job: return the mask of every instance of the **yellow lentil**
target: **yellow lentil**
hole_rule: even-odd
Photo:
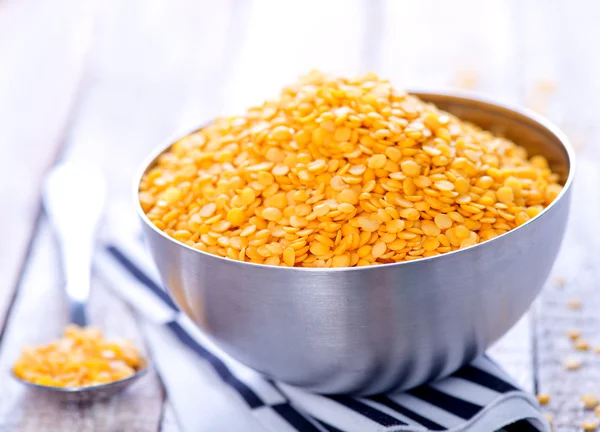
[[[421,229],[426,236],[430,237],[430,239],[435,240],[435,239],[441,232],[440,228],[433,222],[428,220],[425,220],[421,222]]]
[[[586,419],[581,422],[581,426],[584,431],[588,432],[597,430],[597,429],[599,425],[599,421],[595,419]]]
[[[510,187],[504,186],[503,186],[498,189],[496,194],[498,201],[499,201],[504,204],[508,205],[512,203],[514,199],[514,195],[513,191]]]
[[[588,409],[594,409],[599,403],[598,397],[595,394],[591,393],[586,393],[581,396],[581,401],[585,408]]]
[[[581,300],[577,298],[572,298],[568,300],[567,305],[569,309],[577,310],[581,308],[582,304]]]
[[[281,219],[282,217],[282,211],[277,208],[272,207],[268,207],[262,212],[262,216],[266,219],[272,221],[277,221]]]
[[[385,154],[378,154],[371,156],[368,160],[368,167],[374,169],[379,169],[384,167],[387,158],[386,158]]]
[[[578,329],[569,329],[567,333],[567,334],[570,339],[574,341],[581,337],[581,331]]]
[[[439,213],[441,214],[436,215],[434,219],[436,225],[441,229],[447,229],[451,227],[453,222],[452,221],[452,220],[448,215]]]
[[[199,250],[234,259],[273,265],[317,267],[340,267],[379,264],[433,256],[466,247],[497,237],[537,216],[562,190],[545,157],[538,155],[529,158],[522,147],[461,120],[396,88],[372,73],[358,78],[337,78],[314,71],[283,90],[279,98],[248,109],[243,115],[216,119],[212,124],[175,142],[146,173],[140,183],[138,200],[152,224],[177,240]]]
[[[575,370],[579,369],[581,365],[581,361],[575,358],[567,358],[564,363],[565,366],[567,370]]]
[[[227,215],[227,220],[233,225],[237,226],[241,225],[244,221],[244,211],[239,208],[230,209]]]
[[[550,399],[550,395],[547,393],[540,393],[536,395],[537,399],[540,404],[541,405],[545,405],[549,403]]]
[[[557,288],[564,288],[567,282],[566,279],[562,278],[555,278],[554,280],[554,284],[555,284]]]
[[[373,245],[371,252],[371,254],[374,258],[378,258],[385,254],[386,250],[386,244],[382,242]]]
[[[576,350],[585,351],[589,350],[589,346],[588,342],[581,338],[578,338],[578,339],[574,341],[574,346]]]
[[[418,177],[420,173],[420,168],[418,164],[418,163],[413,160],[405,160],[400,165],[402,172],[406,175],[410,177]]]

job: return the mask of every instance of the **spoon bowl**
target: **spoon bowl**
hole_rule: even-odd
[[[65,387],[47,386],[34,383],[24,380],[12,373],[13,378],[29,388],[40,391],[51,393],[62,401],[69,402],[77,402],[84,403],[97,401],[106,399],[116,394],[121,392],[140,378],[147,374],[149,366],[145,365],[134,374],[126,378],[108,383],[91,386],[81,387]]]

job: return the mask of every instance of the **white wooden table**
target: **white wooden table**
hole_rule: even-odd
[[[437,89],[456,86],[478,91],[500,101],[528,106],[550,117],[569,135],[578,152],[579,163],[570,228],[553,275],[529,314],[490,351],[527,390],[552,394],[547,411],[554,415],[555,431],[578,431],[581,419],[592,414],[584,412],[578,398],[585,390],[600,393],[600,354],[574,351],[566,335],[568,328],[579,328],[592,345],[600,343],[600,252],[600,139],[597,126],[600,120],[600,55],[594,47],[600,37],[599,4],[593,1],[425,0],[319,0],[287,1],[247,0],[0,0],[0,226],[4,227],[0,251],[0,431],[180,431],[158,375],[149,376],[122,396],[85,408],[62,405],[43,396],[29,393],[6,376],[22,345],[47,341],[60,333],[67,318],[55,245],[39,203],[41,177],[57,158],[66,156],[98,163],[108,175],[110,206],[128,202],[133,171],[149,151],[175,130],[196,125],[218,113],[235,111],[275,93],[279,87],[313,68],[347,76],[373,70],[399,87]],[[117,330],[144,345],[143,328],[130,309],[96,278],[90,307],[92,321],[110,333]],[[575,354],[584,362],[579,371],[566,372],[562,361]],[[577,297],[584,301],[581,311],[568,309],[567,300]]]

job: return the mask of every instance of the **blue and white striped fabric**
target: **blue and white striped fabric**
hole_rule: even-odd
[[[403,393],[368,397],[327,396],[312,394],[285,384],[267,379],[228,356],[207,339],[177,307],[159,284],[154,267],[140,242],[134,241],[124,244],[121,240],[105,243],[96,255],[95,272],[145,317],[153,362],[165,386],[169,399],[182,429],[193,432],[203,431],[340,432],[447,431],[481,432],[506,431],[550,431],[549,426],[539,411],[536,399],[522,390],[488,357],[481,357],[447,378]]]

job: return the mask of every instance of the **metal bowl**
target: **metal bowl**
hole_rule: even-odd
[[[543,154],[563,177],[564,188],[555,201],[538,216],[523,225],[496,238],[465,249],[415,261],[369,267],[330,269],[288,268],[254,264],[230,260],[195,250],[169,237],[149,222],[136,199],[140,177],[174,140],[154,154],[144,166],[135,182],[135,197],[145,236],[164,283],[177,303],[216,344],[235,358],[270,377],[314,392],[368,394],[407,389],[449,374],[482,353],[508,330],[527,310],[547,278],[560,246],[568,216],[573,175],[574,153],[565,135],[536,114],[506,107],[470,96],[426,93],[413,93],[424,100],[486,129],[501,133],[529,150],[531,154]]]

